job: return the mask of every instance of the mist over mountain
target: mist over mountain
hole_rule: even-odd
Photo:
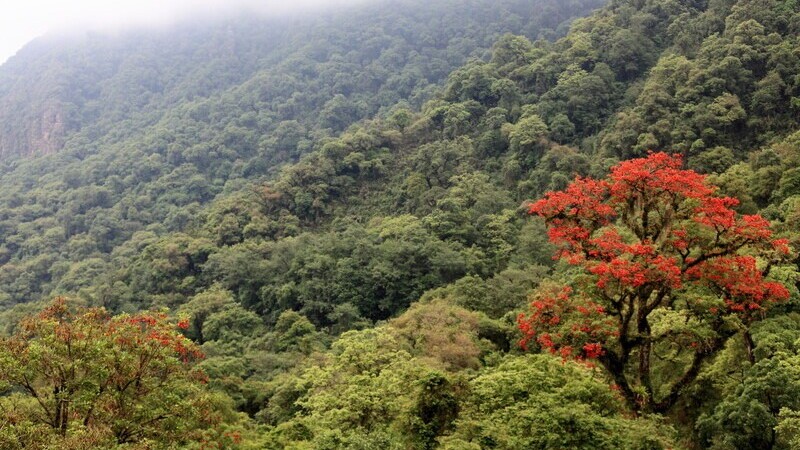
[[[18,51],[25,44],[39,36],[47,34],[98,32],[113,33],[145,28],[151,29],[175,26],[183,22],[194,22],[204,20],[219,20],[238,16],[247,17],[283,17],[293,15],[305,15],[342,9],[363,4],[370,0],[301,0],[290,2],[271,0],[254,1],[250,0],[119,0],[112,2],[96,0],[81,0],[73,2],[64,2],[57,0],[33,0],[25,2],[7,2],[0,6],[0,26],[3,30],[3,39],[0,43],[0,62],[4,62]]]
[[[418,54],[423,58],[437,58],[445,64],[440,67],[426,67],[420,75],[428,84],[440,80],[453,68],[504,32],[537,33],[546,29],[553,30],[572,14],[566,7],[530,22],[521,20],[537,12],[512,3],[491,9],[476,1],[448,9],[447,4],[421,5],[412,2],[395,2],[389,7],[383,3],[353,9],[352,2],[326,4],[321,11],[272,16],[263,11],[248,15],[242,13],[255,5],[226,6],[219,19],[198,12],[195,20],[183,20],[173,27],[153,26],[119,31],[63,32],[50,34],[30,44],[0,69],[0,155],[52,153],[62,148],[72,134],[98,124],[101,119],[119,121],[133,118],[137,111],[145,111],[152,121],[155,110],[162,112],[187,100],[211,96],[244,83],[253,76],[288,72],[287,57],[306,58],[310,64],[324,63],[333,58],[345,58],[346,70],[369,69],[370,64],[377,64],[382,54],[396,52],[398,58],[381,67],[382,72],[397,71],[394,80],[402,76],[402,67]],[[405,25],[416,15],[426,17],[419,34],[409,33]],[[385,102],[384,106],[413,95],[411,91],[422,87],[409,86]],[[381,79],[370,82],[358,95],[366,96],[380,88]],[[346,58],[352,49],[362,53],[356,60]],[[507,13],[518,22],[498,20]],[[361,117],[376,113],[375,107],[363,111]],[[333,89],[329,94],[351,95]],[[368,49],[361,48],[361,42],[372,47]],[[300,1],[296,8],[309,6]]]

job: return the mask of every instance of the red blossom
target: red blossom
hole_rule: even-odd
[[[788,256],[790,254],[789,239],[776,239],[772,241],[772,243],[774,248],[780,255],[784,256]]]
[[[604,351],[601,344],[597,343],[588,343],[583,346],[584,355],[586,359],[594,359],[602,355]]]
[[[578,178],[563,191],[548,193],[530,206],[529,213],[546,219],[550,241],[560,247],[555,257],[583,269],[593,286],[577,292],[554,285],[544,285],[532,296],[529,314],[518,317],[523,347],[532,341],[552,353],[579,359],[596,359],[602,357],[626,331],[614,314],[613,302],[636,301],[649,308],[666,307],[686,289],[696,286],[718,293],[726,308],[704,307],[712,315],[732,314],[744,321],[755,319],[754,313],[790,297],[788,290],[780,283],[766,279],[759,265],[757,255],[775,261],[791,253],[787,239],[774,239],[769,222],[759,215],[738,215],[734,209],[739,203],[737,199],[717,195],[717,188],[708,183],[705,176],[682,168],[682,157],[663,153],[652,153],[647,157],[623,162],[614,167],[607,179]]]

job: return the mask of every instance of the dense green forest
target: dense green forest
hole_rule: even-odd
[[[373,3],[289,18],[240,18],[109,36],[92,34],[41,38],[0,68],[0,331],[0,448],[485,449],[788,449],[800,447],[800,301],[796,249],[800,247],[800,5],[796,0],[453,0],[430,2]]]

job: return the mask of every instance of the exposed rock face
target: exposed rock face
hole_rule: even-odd
[[[60,150],[64,144],[69,125],[68,111],[74,110],[65,92],[71,83],[71,71],[65,69],[69,62],[52,57],[53,49],[46,51],[46,43],[40,39],[32,43],[0,68],[0,158],[46,154]]]
[[[0,132],[0,158],[48,154],[59,151],[63,147],[67,131],[65,113],[57,100],[47,105],[43,106],[42,110],[35,116],[23,122],[19,120],[6,121],[7,114],[15,112],[28,116],[36,113],[34,111],[15,108],[4,114],[0,114],[0,120],[9,124],[3,126]],[[20,124],[24,122],[24,127],[11,127],[10,124]]]
[[[44,110],[40,116],[39,121],[38,128],[33,131],[22,144],[23,148],[28,149],[27,153],[48,154],[58,151],[63,145],[66,132],[63,111],[56,105],[52,105]]]

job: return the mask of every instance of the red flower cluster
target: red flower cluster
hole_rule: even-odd
[[[559,288],[553,285],[543,287],[532,299],[530,315],[521,314],[518,318],[519,327],[523,334],[520,344],[525,349],[533,339],[541,348],[553,354],[559,354],[563,359],[572,358],[578,360],[592,359],[603,354],[603,343],[616,335],[617,331],[603,306],[584,297],[574,296],[571,288],[565,287]]]
[[[723,298],[729,310],[736,312],[759,310],[765,306],[765,302],[771,302],[787,300],[790,294],[786,287],[777,282],[765,280],[763,275],[757,266],[757,260],[752,256],[733,255],[717,257],[695,266],[687,271],[687,276],[699,282],[712,286]]]

